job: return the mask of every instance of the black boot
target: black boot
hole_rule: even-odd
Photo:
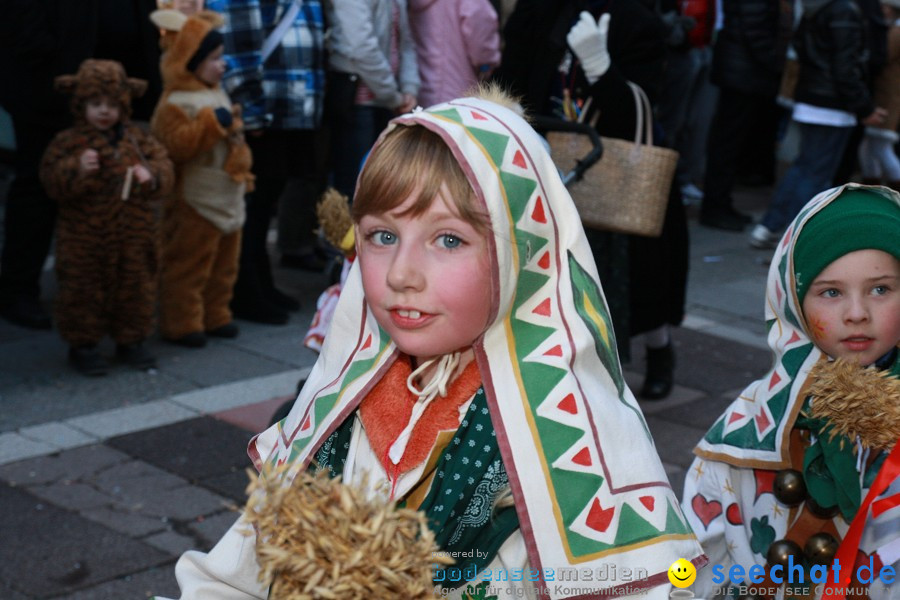
[[[71,365],[80,373],[87,376],[102,376],[107,374],[109,367],[109,363],[101,354],[96,345],[84,345],[82,346],[71,346],[69,350],[68,360]]]
[[[642,398],[650,400],[662,399],[669,395],[673,386],[674,352],[671,342],[662,348],[646,348],[646,370],[645,379],[640,394]]]
[[[152,369],[157,367],[156,358],[147,349],[141,341],[129,344],[117,344],[116,353],[119,360],[135,369],[142,370]]]

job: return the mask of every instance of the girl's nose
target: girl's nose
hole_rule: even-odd
[[[424,286],[425,279],[421,267],[422,256],[417,256],[408,248],[404,249],[401,244],[394,255],[387,273],[387,284],[393,289],[398,291],[411,289],[418,290]]]
[[[869,310],[866,302],[864,298],[855,296],[852,296],[849,301],[845,314],[845,320],[853,323],[864,322],[868,320],[869,316]]]

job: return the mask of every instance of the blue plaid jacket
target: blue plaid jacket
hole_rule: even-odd
[[[321,120],[323,101],[326,58],[324,43],[324,22],[321,0],[299,0],[301,7],[292,25],[267,60],[262,64],[260,51],[267,36],[277,25],[294,0],[207,0],[206,8],[221,13],[225,19],[223,30],[227,68],[222,84],[233,101],[243,106],[246,129],[267,127],[286,130],[318,128]]]

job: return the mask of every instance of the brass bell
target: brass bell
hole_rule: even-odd
[[[766,560],[769,565],[781,565],[786,572],[789,566],[789,559],[793,555],[793,565],[802,565],[803,559],[803,552],[799,545],[792,541],[783,538],[772,543],[769,548],[766,555]]]
[[[838,515],[840,511],[838,506],[824,507],[820,505],[810,496],[806,501],[806,505],[812,514],[822,519],[832,519]]]
[[[776,498],[782,503],[790,507],[797,506],[805,500],[807,495],[807,489],[802,475],[799,471],[792,469],[779,470],[775,477],[773,487],[773,491]]]
[[[839,545],[836,539],[830,533],[820,532],[809,537],[804,548],[804,553],[811,563],[821,565],[831,565]]]

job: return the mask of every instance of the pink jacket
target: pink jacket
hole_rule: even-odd
[[[408,0],[410,26],[416,47],[421,83],[418,98],[419,104],[424,107],[456,98],[478,81],[479,70],[482,65],[492,68],[498,65],[500,60],[498,21],[497,14],[488,0]]]

